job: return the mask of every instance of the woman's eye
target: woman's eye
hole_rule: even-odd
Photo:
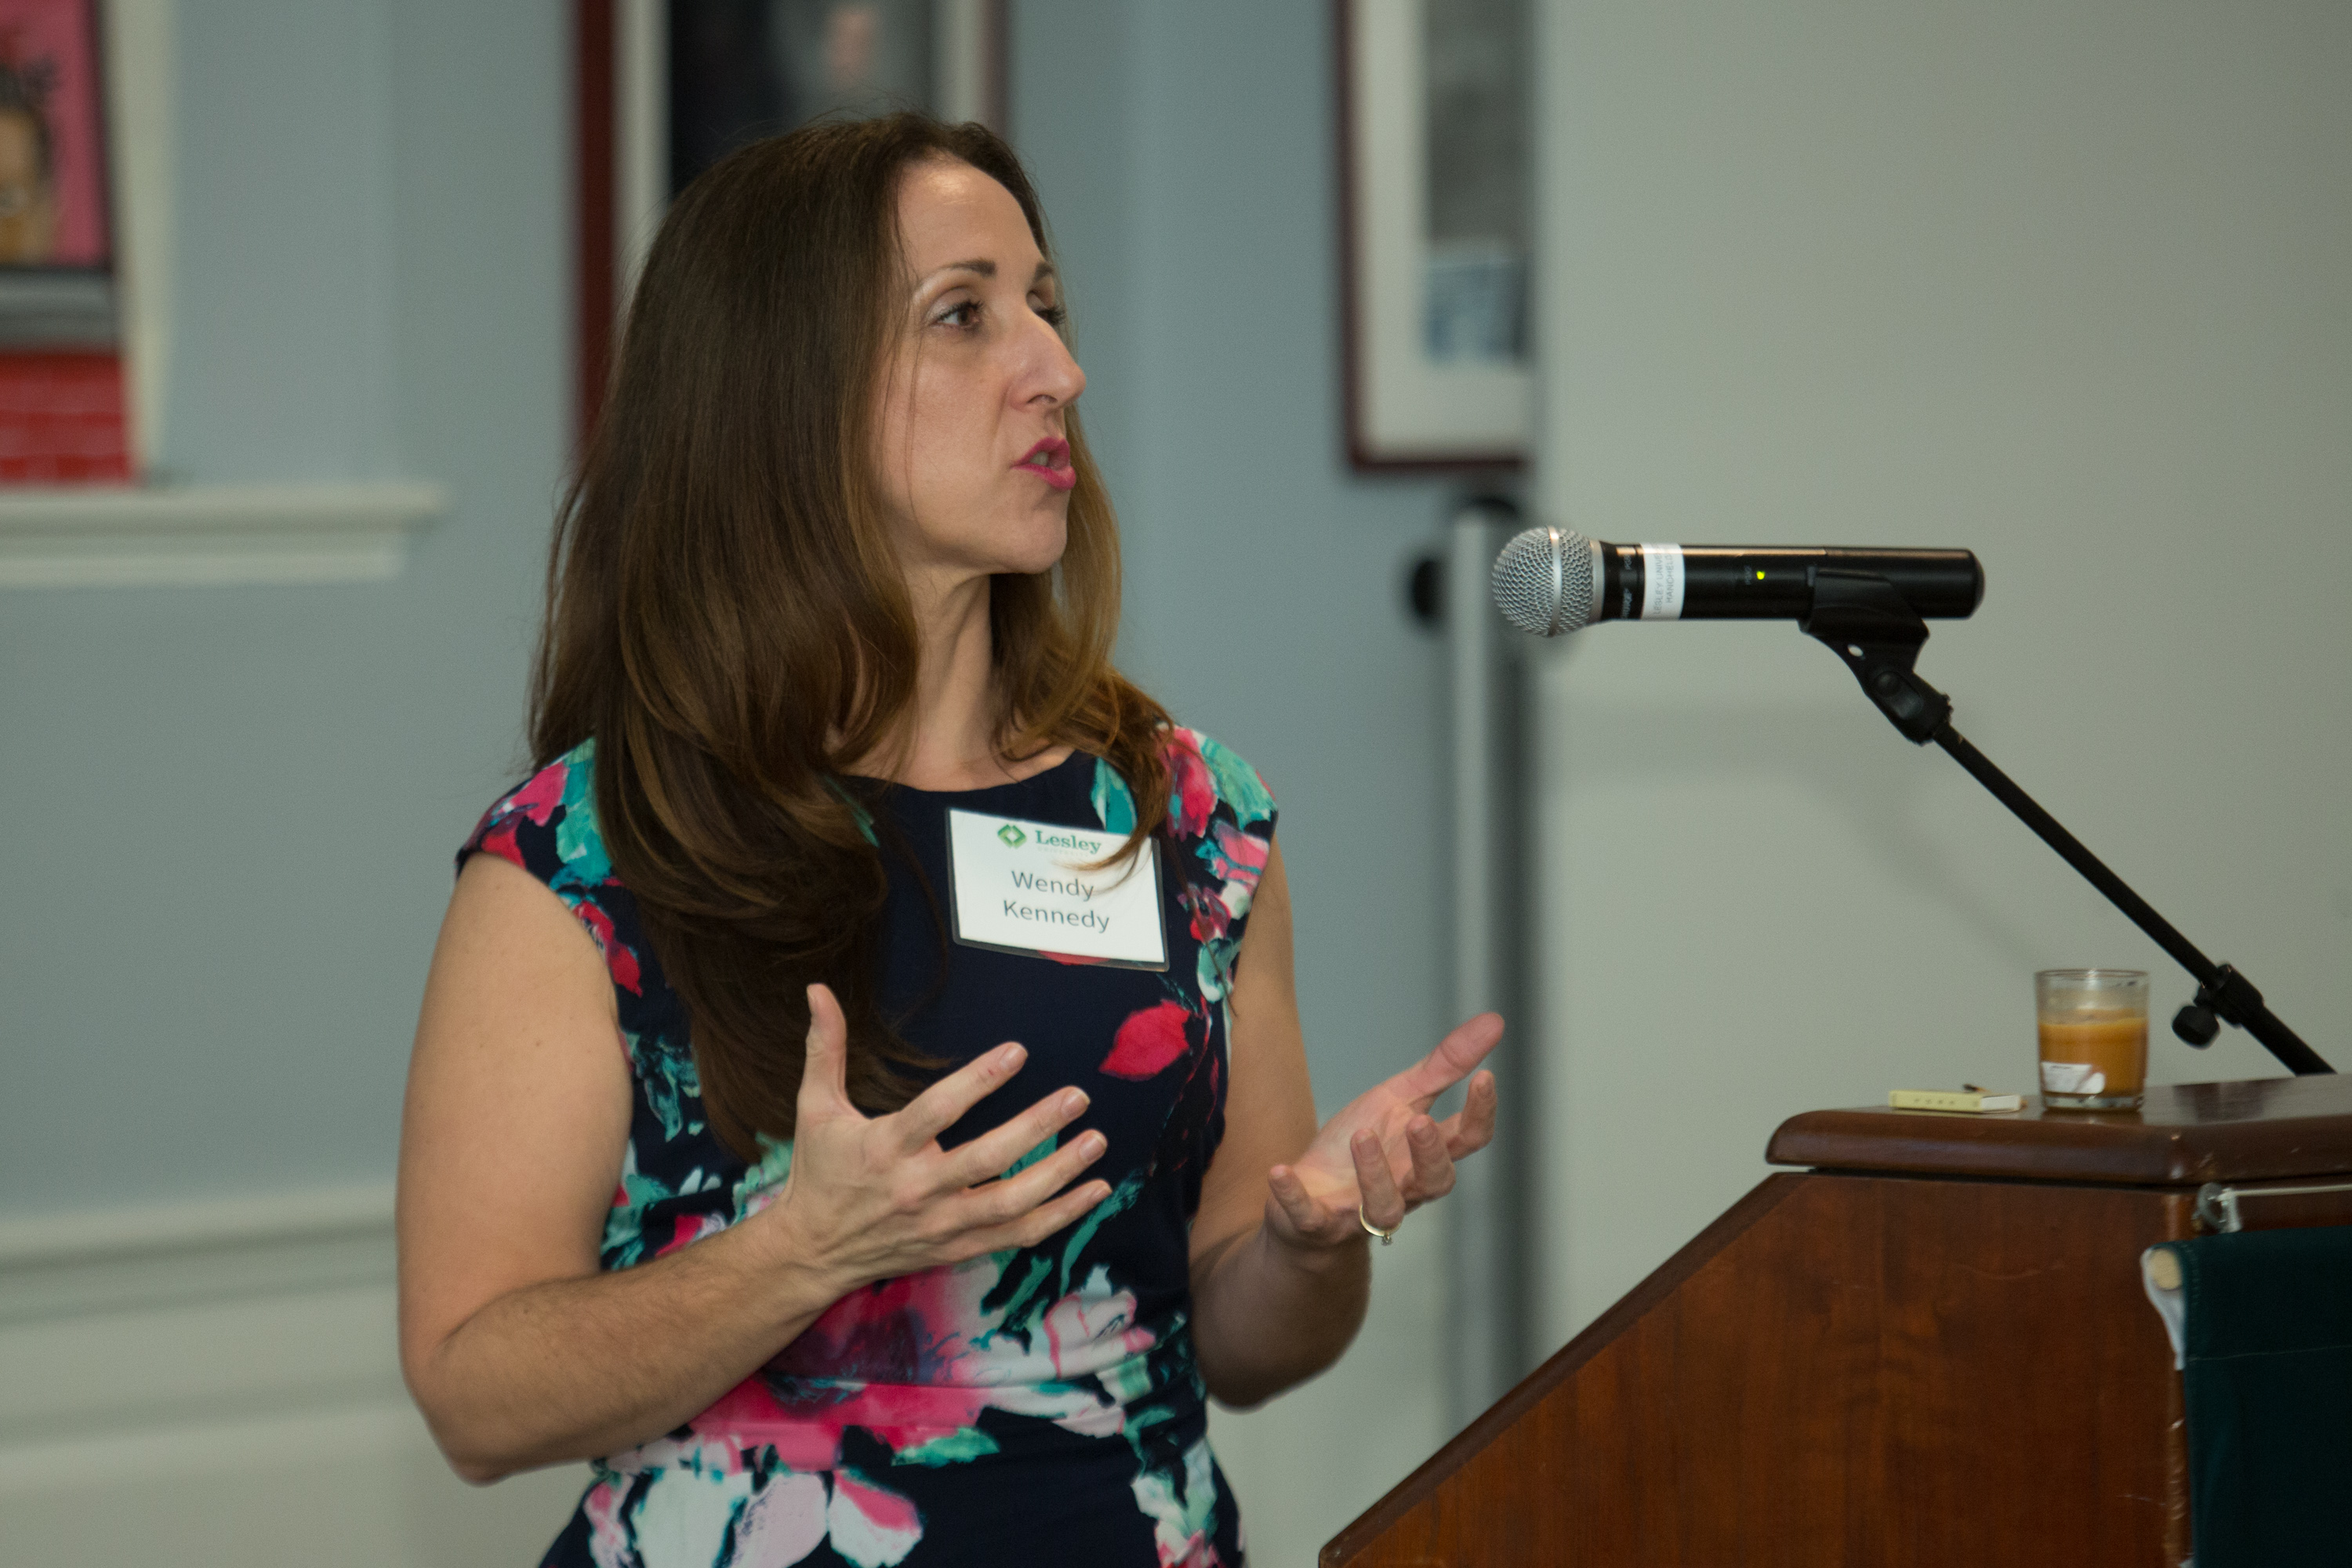
[[[935,323],[961,328],[969,328],[977,325],[980,307],[977,301],[964,301],[950,308],[935,318]]]
[[[1059,303],[1051,301],[1036,301],[1034,306],[1039,317],[1051,326],[1058,330],[1064,325],[1066,319],[1066,311]]]

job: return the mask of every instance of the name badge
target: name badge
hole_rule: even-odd
[[[1118,850],[1125,835],[951,809],[948,813],[953,935],[964,945],[1028,955],[1067,955],[1120,967],[1163,970],[1168,966],[1155,842],[1148,838],[1137,857],[1099,869],[1084,868]]]

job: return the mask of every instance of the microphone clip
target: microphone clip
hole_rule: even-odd
[[[1822,568],[1814,574],[1811,611],[1799,623],[1801,630],[1832,649],[1854,674],[1864,693],[1906,739],[1923,746],[1946,726],[1952,710],[1949,699],[1914,672],[1916,656],[1929,635],[1927,626],[1900,593],[1881,577]]]
[[[2222,1021],[2242,1028],[2252,1026],[2266,1011],[2261,992],[2228,963],[2218,965],[2210,981],[2200,985],[2191,1003],[2179,1010],[2172,1026],[2176,1035],[2193,1047],[2203,1048],[2212,1043]]]

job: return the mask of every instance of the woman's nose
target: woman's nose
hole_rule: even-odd
[[[1043,398],[1055,405],[1068,405],[1083,392],[1087,378],[1062,337],[1050,321],[1032,314],[1024,334],[1024,349],[1028,359],[1021,383],[1021,401],[1025,403]]]

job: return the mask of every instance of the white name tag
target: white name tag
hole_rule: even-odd
[[[953,935],[966,945],[1025,954],[1063,954],[1125,967],[1164,971],[1168,962],[1154,841],[1147,839],[1139,855],[1101,869],[1083,869],[1118,849],[1124,835],[951,809],[948,813]]]

